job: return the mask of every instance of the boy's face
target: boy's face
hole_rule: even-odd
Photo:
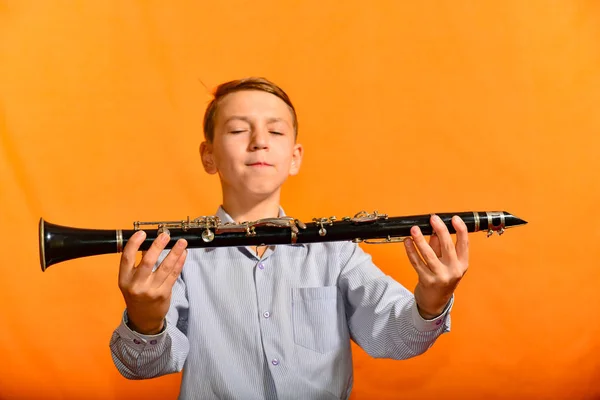
[[[297,174],[301,163],[303,150],[301,145],[295,143],[295,134],[292,114],[286,103],[273,94],[260,91],[240,91],[229,94],[221,100],[216,116],[214,138],[212,143],[202,142],[201,151],[203,164],[206,171],[211,174],[218,173],[225,193],[263,198],[273,194],[278,191],[289,175]]]

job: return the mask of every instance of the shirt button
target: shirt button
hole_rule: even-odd
[[[135,339],[132,341],[136,344],[141,344],[141,341],[137,339]]]
[[[440,325],[443,321],[441,318],[440,320],[436,321],[436,325]]]
[[[155,345],[157,342],[157,340],[151,340],[150,343],[151,345]]]
[[[273,365],[276,366],[279,364],[279,360],[277,359],[273,359],[272,362]]]
[[[262,269],[260,270],[264,269],[264,265],[262,262],[258,264],[259,269]]]
[[[270,317],[270,313],[267,311],[266,310],[263,314],[264,319],[265,318],[269,318]]]

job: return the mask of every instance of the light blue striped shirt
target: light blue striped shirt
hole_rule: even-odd
[[[453,297],[442,315],[432,320],[425,320],[419,315],[413,294],[374,265],[370,256],[353,242],[324,243],[270,246],[259,260],[251,247],[190,249],[182,273],[174,286],[170,308],[166,318],[166,329],[158,335],[141,335],[128,328],[126,310],[120,324],[111,336],[110,347],[115,365],[122,375],[130,379],[151,378],[183,370],[180,399],[348,399],[353,383],[353,370],[350,339],[355,342],[370,355],[377,358],[407,359],[425,352],[441,334],[450,330],[450,313]],[[217,214],[225,223],[233,220],[220,206]]]

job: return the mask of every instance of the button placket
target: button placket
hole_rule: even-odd
[[[259,316],[259,322],[263,346],[263,350],[268,357],[271,367],[278,367],[282,362],[273,351],[277,340],[273,331],[274,327],[272,319],[273,315],[271,311],[272,303],[271,295],[269,290],[272,277],[273,270],[269,269],[268,263],[268,257],[264,257],[256,263],[255,282],[257,294]]]

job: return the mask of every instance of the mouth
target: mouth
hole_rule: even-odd
[[[268,167],[273,165],[263,162],[256,162],[254,163],[247,164],[248,166],[255,167]]]

